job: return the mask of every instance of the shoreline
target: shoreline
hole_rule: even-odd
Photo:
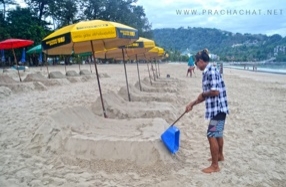
[[[244,69],[237,67],[224,66],[224,68],[229,69],[241,70],[242,71],[253,72],[262,73],[273,74],[286,75],[286,72],[278,72],[274,70],[275,71],[264,70],[260,70],[258,69],[254,71],[250,69]]]

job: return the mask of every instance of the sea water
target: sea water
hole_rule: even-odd
[[[260,64],[256,65],[257,69],[256,71],[259,72],[273,73],[278,74],[285,74],[286,76],[286,61],[285,63],[273,64]],[[253,65],[246,65],[246,67],[243,66],[245,65],[229,65],[226,63],[224,63],[224,67],[226,68],[230,68],[237,69],[253,71]]]

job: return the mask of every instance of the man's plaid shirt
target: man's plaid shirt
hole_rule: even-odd
[[[205,117],[207,119],[211,119],[218,114],[218,113],[223,112],[227,114],[229,113],[228,108],[226,89],[224,82],[221,75],[215,66],[214,66],[209,63],[206,67],[203,72],[203,76],[202,83],[203,92],[207,92],[211,90],[218,90],[220,94],[219,95],[219,96],[206,97],[205,100],[205,104],[206,108]]]

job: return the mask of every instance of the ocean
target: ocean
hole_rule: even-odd
[[[283,63],[279,64],[261,64],[257,65],[257,72],[273,73],[276,74],[282,74],[286,75],[286,63],[282,64]],[[229,65],[226,63],[224,63],[224,67],[227,68],[239,69],[244,70],[253,71],[253,66],[251,65],[246,66],[246,68],[245,70],[243,65]]]
[[[275,64],[258,64],[257,67],[257,72],[261,72],[277,74],[281,74],[286,75],[286,61],[285,63]],[[248,65],[247,64],[246,69],[244,69],[244,65],[230,65],[227,63],[223,63],[224,68],[229,68],[242,70],[249,71],[253,71],[253,67],[252,65]],[[187,62],[168,62],[166,63],[173,64],[186,64],[187,67]],[[214,63],[217,64],[219,66],[220,63]],[[212,63],[211,61],[210,63]]]

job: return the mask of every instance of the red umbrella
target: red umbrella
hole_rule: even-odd
[[[0,42],[0,49],[12,49],[14,57],[14,60],[17,66],[18,73],[20,81],[22,81],[20,75],[17,61],[14,50],[15,48],[19,48],[28,46],[33,44],[35,42],[31,40],[20,39],[12,38],[10,39],[8,39]]]

